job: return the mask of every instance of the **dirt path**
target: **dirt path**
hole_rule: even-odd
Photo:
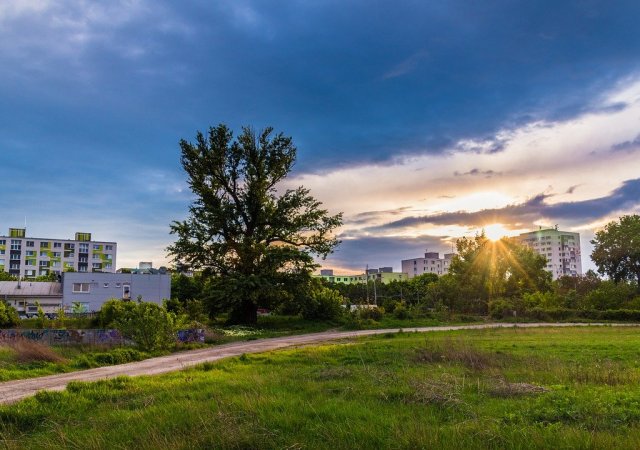
[[[246,353],[257,353],[297,346],[320,343],[333,340],[346,339],[364,336],[399,332],[400,329],[378,329],[374,330],[346,331],[346,332],[331,331],[302,335],[237,342],[208,348],[189,351],[148,359],[143,361],[35,378],[0,383],[0,403],[13,403],[35,394],[41,390],[63,390],[71,380],[88,382],[123,376],[154,375],[179,370],[208,361],[213,361]],[[599,324],[565,323],[556,324],[548,323],[506,324],[499,323],[474,325],[406,328],[401,329],[405,332],[430,332],[472,329],[507,328],[567,327],[586,326],[638,326],[634,324]]]

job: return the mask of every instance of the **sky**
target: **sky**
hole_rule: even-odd
[[[173,1],[157,0],[6,0],[0,4],[0,231],[26,225],[30,237],[72,238],[76,231],[91,232],[95,240],[118,241],[118,267],[133,267],[141,260],[169,266],[166,248],[172,241],[169,223],[186,218],[192,196],[180,164],[179,139],[194,140],[196,133],[223,122],[238,132],[246,124],[258,129],[269,126],[292,137],[299,151],[295,168],[282,188],[304,185],[333,213],[344,212],[340,247],[321,265],[341,271],[359,271],[365,266],[400,268],[400,260],[419,257],[427,250],[449,252],[456,239],[484,230],[508,236],[550,225],[581,233],[583,269],[595,267],[589,258],[594,232],[621,215],[640,211],[640,1],[490,1],[264,0]]]

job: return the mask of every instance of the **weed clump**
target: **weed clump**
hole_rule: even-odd
[[[54,351],[51,347],[26,339],[17,339],[19,340],[5,342],[1,345],[10,349],[13,353],[16,361],[21,363],[44,362],[63,363],[67,360]]]
[[[547,388],[537,385],[523,382],[511,383],[504,380],[494,380],[489,383],[486,389],[488,394],[494,397],[506,398],[533,395],[549,392]]]
[[[501,354],[484,352],[475,348],[466,341],[459,340],[446,339],[442,341],[426,341],[425,347],[418,349],[413,358],[415,362],[424,363],[458,363],[463,365],[469,369],[476,371],[481,371],[493,367],[503,367],[505,355]]]

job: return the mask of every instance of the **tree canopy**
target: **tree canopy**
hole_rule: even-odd
[[[600,274],[607,275],[615,282],[635,280],[640,286],[640,215],[627,215],[620,217],[619,221],[613,221],[609,223],[601,230],[596,233],[595,238],[590,242],[595,246],[591,256]]]
[[[489,300],[502,297],[516,297],[528,292],[549,290],[551,278],[549,273],[544,270],[546,259],[527,247],[523,246],[508,238],[504,238],[495,242],[488,239],[483,233],[472,239],[462,238],[457,241],[457,252],[452,261],[450,268],[450,272],[457,282],[460,297],[470,304],[476,302],[475,310],[480,311],[486,308]]]
[[[209,278],[210,294],[208,298],[214,309],[231,312],[230,321],[238,323],[256,323],[258,306],[272,306],[302,283],[308,280],[312,269],[316,267],[312,254],[325,258],[339,243],[332,232],[342,223],[342,214],[330,215],[306,188],[282,189],[280,184],[291,170],[296,158],[296,149],[291,138],[267,128],[258,133],[246,126],[235,140],[227,125],[221,124],[208,130],[208,134],[197,133],[195,143],[180,140],[182,165],[188,176],[188,183],[195,197],[186,220],[173,222],[170,232],[177,236],[177,241],[167,249],[175,261],[201,271]]]

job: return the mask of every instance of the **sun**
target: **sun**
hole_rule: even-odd
[[[509,230],[505,228],[502,224],[497,223],[495,224],[485,225],[483,228],[485,234],[488,239],[492,241],[497,241],[509,234]]]

